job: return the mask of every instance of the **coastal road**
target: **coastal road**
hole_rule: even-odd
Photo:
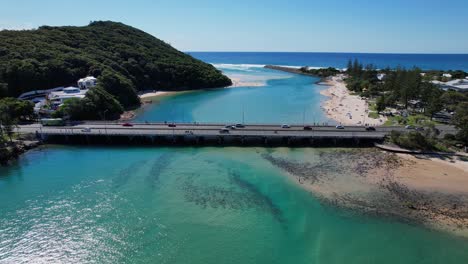
[[[17,127],[17,132],[24,133],[40,133],[46,135],[90,135],[153,136],[210,136],[239,137],[293,137],[316,138],[382,138],[388,135],[393,131],[399,131],[403,132],[409,130],[399,126],[387,127],[375,127],[375,131],[368,131],[362,126],[350,126],[343,129],[337,129],[333,126],[311,126],[312,130],[304,130],[303,125],[293,125],[289,128],[281,128],[281,125],[268,124],[260,125],[255,124],[247,125],[243,128],[229,129],[229,133],[221,133],[221,129],[227,124],[203,124],[177,123],[175,127],[169,127],[168,124],[160,123],[133,123],[133,127],[125,127],[120,123],[87,122],[73,126],[43,126],[39,124],[24,125]],[[437,126],[442,136],[446,134],[456,134],[456,129],[452,126]]]

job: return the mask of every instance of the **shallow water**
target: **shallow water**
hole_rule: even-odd
[[[41,150],[35,150],[24,155],[18,163],[6,168],[0,168],[0,263],[257,263],[462,263],[468,260],[468,240],[387,219],[367,217],[324,205],[264,158],[265,154],[299,160],[304,159],[313,160],[320,159],[319,150],[310,149],[220,148],[153,148],[65,147],[54,146]]]
[[[319,92],[327,87],[315,84],[320,79],[311,77],[291,74],[262,68],[257,66],[227,65],[217,65],[219,69],[232,78],[239,79],[247,83],[264,84],[264,86],[251,86],[190,92],[155,99],[154,103],[144,108],[138,115],[136,121],[200,122],[217,123],[231,122],[236,123],[240,122],[247,123],[271,123],[280,124],[285,123],[292,124],[334,122],[325,117],[324,112],[320,107],[325,98]]]

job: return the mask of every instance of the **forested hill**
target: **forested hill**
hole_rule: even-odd
[[[11,31],[7,30],[0,31],[0,96],[17,96],[26,91],[57,87],[76,83],[78,79],[88,75],[96,76],[103,84],[103,88],[116,97],[125,108],[139,103],[136,92],[140,90],[153,89],[178,90],[221,87],[230,85],[232,81],[211,65],[203,62],[173,48],[168,44],[140,30],[120,23],[107,21],[91,22],[88,26],[80,27],[67,26],[59,27],[43,26],[36,30]]]

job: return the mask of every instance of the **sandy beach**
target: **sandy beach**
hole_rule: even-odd
[[[380,118],[376,119],[368,117],[368,103],[358,95],[351,95],[343,80],[343,76],[341,75],[329,78],[324,82],[318,83],[329,87],[320,93],[330,98],[323,103],[322,107],[328,117],[343,125],[359,125],[368,124],[374,126],[383,125],[387,118],[381,115]]]
[[[229,76],[232,82],[232,85],[226,88],[244,87],[259,87],[267,85],[263,82],[259,81],[243,80],[242,78],[234,77]]]
[[[150,92],[146,92],[139,95],[140,99],[146,99],[161,96],[175,94],[180,92],[174,91],[152,91]]]
[[[375,149],[353,149],[349,150],[313,150],[310,156],[316,156],[318,151],[320,158],[315,160],[294,160],[287,155],[267,154],[263,157],[274,165],[286,172],[299,185],[309,191],[324,203],[347,209],[350,209],[373,216],[398,219],[400,221],[421,224],[428,228],[452,233],[464,237],[468,237],[468,162],[462,161],[457,158],[453,159],[390,153]]]

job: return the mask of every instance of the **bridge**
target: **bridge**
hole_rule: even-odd
[[[225,128],[227,124],[178,123],[174,124],[156,123],[132,123],[132,126],[124,126],[124,123],[108,122],[86,122],[73,126],[43,126],[39,124],[23,125],[17,128],[18,133],[34,133],[41,139],[46,141],[64,143],[88,143],[92,144],[113,143],[166,144],[193,145],[300,145],[304,146],[323,145],[341,145],[372,144],[376,142],[380,142],[393,131],[409,131],[402,126],[378,127],[371,131],[362,126],[350,126],[340,130],[333,126],[314,126],[292,125],[288,128],[284,128],[280,125],[272,124],[247,124],[243,127],[236,127],[232,124],[235,128]],[[438,126],[442,136],[447,133],[456,134],[456,129],[451,126]]]

